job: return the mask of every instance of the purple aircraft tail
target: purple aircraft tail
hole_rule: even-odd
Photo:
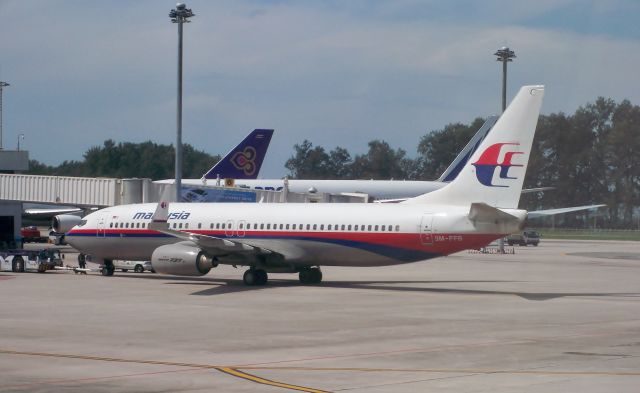
[[[207,172],[202,176],[207,179],[225,178],[240,179],[256,179],[260,170],[265,155],[271,139],[274,130],[270,129],[255,129],[238,145],[226,155],[215,165]]]

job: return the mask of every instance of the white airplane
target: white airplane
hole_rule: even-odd
[[[527,216],[527,211],[517,209],[544,92],[544,86],[524,86],[455,179],[445,187],[396,204],[314,204],[178,203],[138,204],[110,207],[90,214],[67,233],[68,242],[77,249],[103,264],[102,274],[113,275],[113,259],[151,260],[154,269],[160,273],[193,276],[206,274],[218,264],[224,264],[248,266],[243,278],[246,285],[265,285],[269,273],[298,273],[301,283],[319,283],[323,277],[319,266],[381,266],[414,262],[485,246],[494,240],[521,229]]]
[[[396,202],[439,189],[455,178],[466,162],[490,130],[497,120],[499,116],[489,116],[485,122],[452,162],[437,181],[380,180],[309,180],[287,179],[289,191],[300,193],[314,192],[339,194],[344,193],[364,193],[379,201]],[[235,178],[235,187],[259,190],[268,190],[279,191],[284,188],[285,179],[260,179],[254,178]],[[197,179],[182,179],[183,187],[196,187],[206,185],[206,178]],[[166,179],[155,182],[165,184],[174,184],[174,179]]]

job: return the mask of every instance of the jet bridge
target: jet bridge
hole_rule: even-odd
[[[156,183],[149,179],[127,179],[49,176],[14,174],[0,174],[0,200],[33,203],[68,205],[83,207],[104,207],[124,204],[158,202],[167,188],[174,188],[173,184]],[[317,203],[340,202],[367,202],[368,195],[360,194],[293,193],[285,189],[281,191],[274,191],[203,185],[201,186],[184,186],[182,194],[184,202],[251,202],[274,203],[300,202]]]

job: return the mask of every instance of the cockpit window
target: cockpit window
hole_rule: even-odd
[[[77,225],[79,227],[84,226],[87,222],[87,220],[83,220],[85,219],[81,220],[80,220]]]

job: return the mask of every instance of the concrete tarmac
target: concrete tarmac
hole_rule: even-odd
[[[638,392],[640,388],[640,244],[635,242],[591,241],[543,241],[539,247],[515,247],[515,255],[464,253],[420,263],[378,268],[323,268],[324,282],[318,286],[300,286],[296,276],[272,274],[266,287],[244,287],[241,277],[244,270],[222,265],[203,277],[181,277],[117,272],[114,277],[59,271],[42,273],[0,273],[0,392],[283,392],[287,391],[410,392]],[[65,263],[76,265],[73,253],[68,255]]]

